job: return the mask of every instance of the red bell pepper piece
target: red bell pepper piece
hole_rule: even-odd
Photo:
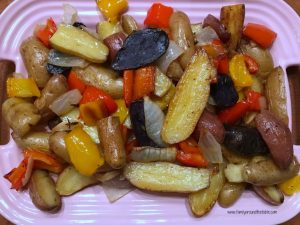
[[[49,48],[50,46],[49,41],[50,39],[56,31],[57,29],[57,27],[53,19],[51,18],[49,18],[45,27],[39,30],[36,35],[39,40],[47,47]]]
[[[173,13],[173,8],[166,6],[160,3],[154,3],[148,11],[147,14],[147,16],[144,22],[144,25],[151,27],[161,28],[165,28],[169,27],[169,22],[170,18]]]
[[[257,43],[264,48],[266,48],[270,47],[273,43],[277,36],[277,33],[276,33],[270,29],[263,25],[259,24],[252,23],[248,23],[244,28],[243,33],[243,35],[247,37]]]
[[[133,99],[133,95],[134,77],[134,71],[132,70],[125,70],[123,74],[123,83],[124,81],[123,88],[123,94],[125,103],[127,107],[129,106]]]
[[[96,101],[99,100],[103,100],[105,105],[110,113],[114,113],[117,109],[118,107],[116,103],[112,97],[108,94],[101,90],[95,87],[91,86],[87,86],[84,92],[83,93],[82,100],[81,98],[80,104],[84,104],[90,102]]]
[[[186,153],[182,151],[177,151],[176,160],[181,163],[188,166],[197,167],[205,167],[209,164],[208,163],[205,159],[201,154],[198,154]]]
[[[10,172],[3,176],[11,183],[11,189],[16,189],[17,191],[21,189],[23,186],[23,180],[25,176],[27,168],[28,162],[28,158],[25,158],[20,164],[17,168],[12,169]]]
[[[178,144],[178,148],[179,146],[180,150],[186,153],[196,154],[200,154],[201,152],[201,151],[195,140],[191,138],[190,138],[186,139],[186,140],[179,143]]]
[[[260,103],[259,100],[262,95],[261,94],[261,93],[253,91],[248,91],[246,97],[247,95],[247,99],[246,101],[248,102],[249,106],[249,110],[258,111],[261,109]]]
[[[258,72],[259,68],[259,66],[257,62],[250,56],[245,54],[244,56],[244,60],[248,69],[251,74],[254,74]]]
[[[68,77],[68,85],[71,90],[73,89],[77,89],[82,93],[83,93],[86,87],[85,83],[77,77],[77,74],[73,71],[71,71]]]
[[[126,143],[125,150],[126,150],[126,154],[129,155],[134,147],[138,147],[139,145],[138,141],[135,139],[132,140]]]
[[[217,62],[217,67],[218,73],[225,75],[229,74],[229,61],[227,56],[225,55],[226,56],[222,56],[218,57]]]
[[[220,119],[223,124],[232,124],[236,122],[246,114],[246,113],[249,109],[249,103],[246,101],[242,101],[240,102],[239,102],[233,106],[222,111],[218,114],[219,119]]]

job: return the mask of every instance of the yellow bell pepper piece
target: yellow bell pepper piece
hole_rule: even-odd
[[[108,20],[112,22],[116,22],[117,21],[120,14],[125,11],[128,7],[128,1],[126,0],[98,0],[97,4],[98,6],[98,7],[102,13]]]
[[[89,126],[93,126],[96,125],[97,120],[99,120],[108,116],[108,113],[105,105],[103,101],[99,100],[99,101],[90,102],[83,104],[80,105],[79,109],[80,113],[80,117],[84,122],[85,124]]]
[[[248,70],[244,60],[244,58],[242,54],[237,54],[239,55],[236,55],[230,60],[229,65],[229,72],[232,79],[236,87],[248,87],[252,85],[253,81],[252,77]]]
[[[102,157],[98,148],[91,138],[81,127],[82,126],[77,126],[69,133],[65,137],[65,142],[67,150],[70,156],[71,162],[81,175],[90,176],[96,172],[96,170],[104,164],[104,158]]]
[[[125,103],[124,99],[117,99],[119,100],[115,100],[115,101],[118,106],[118,110],[112,115],[118,117],[119,117],[121,123],[123,123],[127,117],[128,115],[128,110]]]
[[[25,97],[23,98],[30,97],[40,97],[41,94],[40,91],[35,82],[32,78],[19,78],[11,77],[7,79],[6,85],[7,89],[7,93],[8,97]]]
[[[245,95],[243,91],[244,90],[240,90],[239,92],[238,90],[238,98],[239,96],[238,102],[240,102],[244,100],[245,99]]]
[[[290,196],[291,195],[292,195],[297,192],[300,191],[300,176],[298,176],[300,175],[296,176],[280,184],[279,185],[280,190],[285,194]]]

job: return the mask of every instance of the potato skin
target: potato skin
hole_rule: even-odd
[[[287,109],[286,92],[285,88],[284,73],[282,68],[280,67],[276,67],[270,74],[267,79],[266,81],[265,90],[266,97],[268,101],[269,110],[275,114],[275,115],[281,119],[288,125],[289,119],[288,120]]]
[[[22,137],[28,133],[30,131],[31,127],[35,125],[40,121],[41,117],[38,113],[38,111],[36,107],[31,103],[23,99],[19,98],[9,98],[3,103],[2,108],[2,114],[5,120],[12,129],[18,136]]]
[[[195,53],[195,49],[193,31],[192,33],[191,24],[189,18],[185,13],[179,11],[173,13],[170,19],[170,28],[172,36],[177,45],[182,48],[185,52],[179,57],[179,62],[183,69],[185,69],[189,63],[192,57]]]
[[[48,59],[48,57],[49,49],[44,46],[41,42],[34,37],[30,37],[24,41],[23,42],[20,47],[20,51],[23,61],[28,72],[29,77],[32,77],[35,81],[36,82],[38,87],[42,88],[46,86],[47,82],[50,78],[50,74],[48,74],[46,67]]]
[[[212,113],[207,110],[204,110],[198,122],[194,132],[194,136],[198,141],[199,136],[202,129],[207,129],[215,138],[219,143],[223,143],[225,132],[224,126],[223,125],[216,115]]]
[[[50,150],[54,152],[54,153],[65,161],[69,163],[71,163],[70,157],[68,153],[64,139],[64,138],[67,133],[67,132],[62,131],[58,131],[50,135],[49,140],[49,146]]]
[[[14,133],[12,133],[12,136],[14,140],[21,149],[29,149],[27,148],[48,152],[50,151],[49,146],[49,139],[50,133],[44,132],[40,132],[36,131],[38,132],[30,132],[23,137],[22,138],[17,135]]]
[[[275,163],[282,169],[287,169],[291,163],[293,159],[293,147],[292,136],[291,132],[288,127],[283,121],[279,119],[273,114],[267,110],[263,110],[261,113],[256,116],[255,120],[257,128],[267,145],[269,149]]]
[[[48,115],[54,115],[52,111],[49,109],[49,105],[57,98],[68,91],[68,86],[66,78],[62,75],[54,75],[49,80],[44,88],[41,93],[41,96],[35,100],[34,104],[39,111],[42,115],[43,118],[48,117],[50,116]]]
[[[118,52],[122,47],[126,38],[125,34],[123,32],[119,32],[114,34],[113,34],[103,40],[104,44],[108,47],[109,51],[109,59],[111,63],[115,58]]]
[[[122,15],[121,18],[121,24],[123,29],[125,33],[129,35],[130,34],[134,31],[138,30],[138,25],[134,18],[132,16],[128,15]]]
[[[123,97],[123,80],[116,72],[112,70],[98,65],[92,64],[87,67],[83,69],[79,68],[74,68],[74,70],[78,76],[78,78],[82,80],[88,85],[90,85],[100,89],[111,95],[113,98],[118,99]]]
[[[55,189],[55,184],[51,177],[49,176],[48,172],[41,170],[35,170],[32,175],[30,180],[29,187],[29,194],[34,205],[41,210],[46,211],[56,212],[61,208],[62,202],[61,203],[61,198],[58,194]]]
[[[103,148],[105,160],[111,167],[115,169],[119,169],[125,166],[126,162],[126,157],[124,140],[123,140],[120,128],[120,122],[118,117],[108,117],[103,119],[102,119],[97,122],[98,135],[99,135],[100,142]]]
[[[224,208],[227,208],[234,204],[240,197],[244,190],[246,186],[246,183],[234,183],[226,182],[222,188],[219,194],[218,201],[219,205]]]

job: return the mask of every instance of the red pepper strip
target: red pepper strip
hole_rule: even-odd
[[[256,74],[258,72],[259,68],[259,66],[257,62],[250,56],[245,54],[244,56],[244,60],[248,69],[251,74]]]
[[[169,27],[169,22],[170,18],[173,13],[173,8],[169,7],[166,6],[160,3],[154,3],[148,11],[147,14],[147,16],[144,22],[144,25],[151,27],[161,28],[165,28]]]
[[[216,68],[217,68],[218,73],[225,75],[229,74],[229,61],[227,56],[225,55],[226,56],[222,56],[218,57],[217,61],[218,63],[216,64],[218,64]]]
[[[200,154],[201,152],[201,151],[195,140],[191,138],[190,138],[186,139],[186,140],[179,143],[178,144],[178,145],[181,150],[182,151],[186,153],[196,154]]]
[[[249,103],[245,101],[240,101],[242,102],[239,102],[233,106],[222,111],[218,114],[219,119],[220,119],[223,124],[233,124],[243,117],[249,109]]]
[[[112,97],[103,91],[95,87],[91,86],[87,86],[83,94],[80,104],[84,104],[90,102],[96,101],[99,100],[103,100],[105,105],[110,113],[114,113],[117,109],[118,107],[116,103]]]
[[[41,169],[45,169],[54,173],[61,173],[64,168],[64,166],[59,160],[56,156],[43,152],[30,149],[26,149],[24,152],[24,157],[25,159],[31,157],[34,161],[34,168]]]
[[[57,29],[57,27],[53,19],[51,18],[50,17],[47,21],[47,25],[42,29],[37,32],[37,37],[45,46],[49,48],[50,46],[49,41],[50,39],[56,31]]]
[[[26,173],[28,162],[28,158],[25,158],[20,164],[17,168],[12,169],[10,172],[3,176],[11,183],[11,189],[16,189],[17,191],[21,189],[23,186],[23,185],[22,181]]]
[[[77,74],[73,71],[71,71],[68,77],[68,85],[71,90],[73,89],[77,89],[82,93],[83,93],[86,87],[85,83],[77,77]]]
[[[135,139],[132,140],[128,142],[127,143],[125,147],[126,153],[126,155],[129,155],[134,147],[138,147],[139,145],[138,141]]]
[[[243,34],[243,35],[247,37],[257,43],[264,48],[266,48],[270,47],[276,38],[277,37],[277,33],[276,33],[270,29],[265,26],[258,24],[253,23],[249,23],[244,27]]]
[[[186,153],[182,151],[177,151],[176,160],[181,163],[188,166],[199,167],[205,167],[209,164],[208,163],[205,159],[201,154],[198,154]]]
[[[260,103],[259,100],[262,95],[261,94],[261,93],[253,91],[248,91],[246,97],[247,95],[247,99],[246,101],[248,102],[249,106],[249,110],[258,111],[261,109]]]
[[[134,84],[134,89],[133,100],[136,100],[144,97],[145,96],[149,95],[154,91],[155,85],[155,67],[153,66],[145,66],[147,67],[140,68],[135,71]]]
[[[128,139],[129,133],[129,129],[125,126],[122,124],[120,124],[120,127],[122,136],[124,143],[126,143]]]
[[[123,74],[123,83],[124,81],[123,92],[124,100],[127,107],[129,107],[129,106],[133,99],[133,95],[134,77],[134,71],[132,70],[125,70]]]

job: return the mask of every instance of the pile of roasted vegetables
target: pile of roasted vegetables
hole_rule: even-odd
[[[185,13],[156,2],[150,7],[143,25],[139,25],[132,16],[123,14],[129,6],[126,0],[99,0],[97,4],[107,21],[98,22],[96,32],[79,21],[77,10],[65,3],[62,22],[58,23],[51,18],[43,25],[37,25],[33,35],[21,43],[20,50],[29,77],[16,73],[7,79],[6,91],[9,97],[2,106],[3,114],[12,131],[12,137],[22,151],[24,158],[21,164],[4,176],[11,184],[12,189],[19,191],[28,188],[33,203],[41,210],[56,211],[61,208],[61,196],[68,196],[88,186],[101,184],[110,201],[114,202],[135,188],[153,191],[187,193],[190,206],[195,216],[201,216],[210,211],[217,200],[222,207],[228,207],[235,203],[246,188],[253,190],[268,203],[276,206],[284,202],[284,195],[291,195],[300,189],[299,164],[294,156],[291,133],[288,127],[284,74],[280,66],[275,68],[269,50],[278,35],[264,25],[250,23],[244,25],[245,5],[241,4],[222,7],[219,18],[210,14],[197,24],[192,24]]]

